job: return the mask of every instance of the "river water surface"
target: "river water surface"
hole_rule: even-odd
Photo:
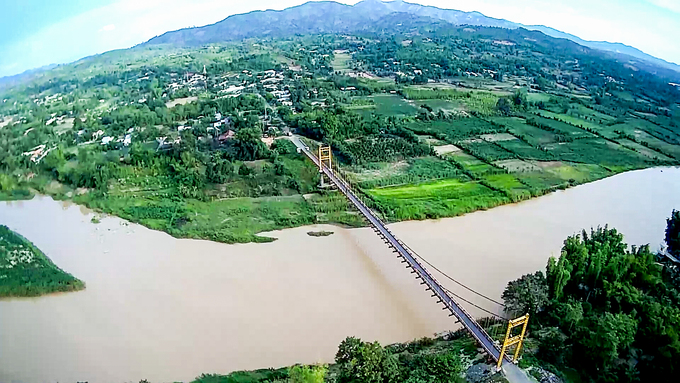
[[[91,224],[92,213],[81,207],[38,196],[31,201],[0,203],[0,222],[23,235],[44,251],[60,267],[86,282],[85,291],[35,298],[0,301],[0,382],[136,382],[143,378],[153,382],[188,381],[203,373],[226,373],[233,370],[331,361],[340,341],[350,335],[386,343],[404,341],[457,327],[370,229],[343,229],[331,226],[306,227],[267,233],[280,239],[272,243],[231,245],[195,240],[179,240],[111,216]],[[545,267],[549,255],[558,255],[564,238],[584,228],[608,224],[621,230],[630,244],[650,244],[654,250],[662,243],[665,220],[673,208],[680,209],[680,168],[665,168],[631,172],[522,203],[449,219],[391,224],[393,232],[436,266],[481,292],[499,300],[507,281]],[[306,235],[309,230],[334,230],[333,236],[317,238]],[[450,290],[469,296],[453,283]]]

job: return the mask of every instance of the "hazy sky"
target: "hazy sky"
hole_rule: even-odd
[[[10,75],[47,64],[70,62],[86,56],[120,48],[128,48],[170,30],[213,23],[233,14],[265,9],[281,9],[306,2],[303,0],[46,0],[0,0],[0,76]],[[676,41],[680,35],[680,0],[410,0],[410,2],[466,11],[478,11],[489,16],[526,24],[543,24],[585,39],[625,43],[668,61],[680,63],[680,44]],[[340,0],[339,2],[353,4],[359,0]]]

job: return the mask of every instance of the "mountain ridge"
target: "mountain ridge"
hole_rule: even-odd
[[[313,1],[281,10],[258,10],[230,16],[218,22],[200,27],[185,28],[174,31],[168,31],[139,45],[170,44],[184,46],[192,46],[253,37],[279,37],[286,35],[317,33],[340,33],[360,30],[362,25],[395,12],[411,14],[441,20],[456,25],[486,26],[513,29],[522,28],[539,31],[551,37],[567,39],[587,47],[616,54],[629,56],[680,73],[680,65],[650,55],[636,48],[620,43],[584,40],[574,35],[543,25],[526,25],[505,20],[489,17],[477,11],[467,12],[411,3],[400,0],[385,2],[378,0],[364,0],[353,5],[340,4],[334,1]]]

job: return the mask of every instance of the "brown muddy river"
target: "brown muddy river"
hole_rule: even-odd
[[[386,343],[404,341],[455,328],[452,321],[370,229],[342,229],[330,226],[305,227],[269,233],[280,240],[267,244],[228,245],[196,240],[179,240],[111,216],[98,224],[90,223],[92,215],[83,208],[42,197],[31,201],[0,203],[0,222],[30,239],[60,267],[88,283],[85,291],[37,298],[0,301],[0,382],[136,382],[143,378],[153,382],[188,381],[203,373],[226,373],[233,370],[332,361],[339,341],[350,335]],[[680,167],[631,172],[519,204],[437,221],[408,222],[392,225],[393,232],[428,260],[469,286],[498,299],[507,281],[545,267],[549,255],[558,255],[563,239],[583,228],[607,224],[618,228],[632,244],[650,243],[654,250],[662,243],[665,220],[673,208],[680,209]],[[314,238],[305,233],[311,230],[335,231],[331,237]],[[454,284],[446,283],[454,291],[470,296]]]

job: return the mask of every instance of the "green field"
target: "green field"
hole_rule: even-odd
[[[412,185],[371,189],[366,191],[379,211],[390,220],[426,219],[460,215],[477,210],[490,208],[510,201],[504,194],[488,188],[477,182],[462,178],[457,178]]]
[[[57,267],[47,256],[28,240],[4,226],[0,225],[0,298],[11,297],[30,297],[59,292],[68,292],[81,290],[85,288],[85,284],[71,275]]]
[[[448,100],[432,99],[427,100],[415,100],[414,102],[417,106],[421,107],[421,106],[425,105],[433,109],[434,112],[444,111],[445,112],[450,112],[462,109],[462,103]]]
[[[659,160],[664,161],[673,162],[673,158],[663,154],[653,149],[628,139],[618,139],[615,141],[622,145],[650,158]]]
[[[593,134],[586,131],[585,130],[561,121],[549,118],[545,118],[538,116],[531,116],[527,118],[530,121],[534,121],[541,125],[546,126],[554,132],[558,134],[566,135],[575,139],[582,138],[591,138],[595,136]],[[537,112],[542,115],[543,111],[542,111]]]
[[[372,107],[364,107],[364,106],[355,109],[356,111],[364,116],[369,116],[374,113],[380,116],[392,117],[396,116],[415,115],[418,111],[417,107],[407,102],[402,98],[397,95],[387,94],[379,94],[373,96],[365,97],[364,100],[372,101],[373,105]]]
[[[616,144],[599,138],[593,139],[583,139],[568,143],[563,143],[551,144],[548,148],[550,153],[557,158],[564,161],[576,162],[592,164],[601,164],[607,166],[619,167],[629,169],[635,169],[653,165],[654,161],[640,154]]]
[[[527,94],[527,99],[531,102],[536,102],[534,103],[543,102],[547,102],[551,99],[551,95],[550,94],[544,93],[531,92]]]
[[[480,176],[485,174],[499,171],[499,169],[471,155],[464,152],[456,152],[449,155],[452,160],[460,165],[465,171],[469,172],[475,176]]]
[[[547,117],[565,122],[569,124],[577,127],[581,127],[595,131],[600,134],[607,138],[614,138],[619,136],[605,126],[570,115],[566,114],[559,114],[544,110],[538,111],[542,116]]]
[[[416,122],[410,123],[407,128],[417,133],[432,135],[436,137],[441,137],[452,143],[456,143],[460,140],[484,134],[490,134],[504,131],[505,129],[490,123],[482,119],[474,117],[468,118],[458,118],[450,121]]]
[[[358,166],[350,167],[345,171],[345,176],[350,182],[358,184],[359,187],[366,189],[396,185],[418,183],[436,179],[449,178],[455,177],[461,174],[461,170],[451,162],[434,157],[418,157],[395,163],[384,162],[380,163],[369,163]]]
[[[553,133],[527,124],[525,119],[518,117],[497,117],[490,119],[496,123],[505,126],[512,133],[517,136],[522,138],[534,147],[539,147],[556,141],[556,135]]]
[[[535,147],[528,144],[521,140],[517,139],[515,140],[503,141],[499,141],[495,142],[495,144],[512,153],[518,158],[523,159],[540,160],[545,161],[553,159],[552,154],[548,151],[539,149]]]
[[[345,73],[349,71],[350,69],[349,63],[351,62],[351,54],[344,52],[334,53],[334,58],[331,64],[333,68],[333,70],[338,72]]]

